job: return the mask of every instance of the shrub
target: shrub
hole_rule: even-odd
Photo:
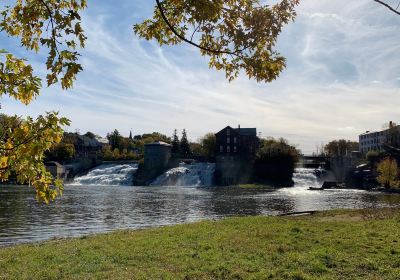
[[[379,175],[378,174],[377,180],[383,187],[388,188],[399,187],[398,165],[396,160],[390,158],[386,158],[380,162],[377,167],[377,171]]]

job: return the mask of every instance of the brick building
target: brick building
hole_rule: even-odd
[[[259,144],[259,140],[257,136],[257,128],[239,128],[241,127],[235,128],[228,126],[216,133],[216,149],[217,147],[216,155],[238,155],[246,157],[254,157]]]
[[[254,158],[259,146],[259,141],[256,128],[234,128],[227,126],[216,134],[216,171],[215,175],[217,184],[224,185],[231,185],[251,182],[253,175]]]

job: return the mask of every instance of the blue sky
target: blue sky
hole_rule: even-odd
[[[187,130],[190,138],[195,140],[208,132],[216,132],[227,125],[247,127],[257,127],[262,136],[284,137],[308,154],[315,151],[317,145],[339,138],[356,140],[361,132],[382,128],[382,124],[391,120],[400,122],[400,35],[399,30],[400,18],[371,0],[348,1],[344,0],[303,0],[298,9],[298,16],[295,22],[288,25],[280,36],[277,48],[288,60],[288,66],[277,81],[267,84],[249,80],[243,75],[232,83],[226,81],[222,72],[208,69],[206,58],[201,57],[198,50],[190,46],[158,47],[156,43],[138,39],[133,33],[132,26],[151,15],[154,2],[147,0],[126,0],[112,1],[89,1],[89,7],[83,14],[84,26],[88,39],[86,48],[81,51],[84,70],[79,76],[73,89],[66,92],[55,86],[43,89],[41,96],[27,107],[4,97],[1,109],[4,113],[35,116],[46,111],[56,110],[73,121],[69,131],[91,131],[104,136],[115,128],[127,136],[131,128],[134,134],[156,131],[171,135],[174,128]],[[40,75],[46,75],[43,63],[46,53],[34,56],[17,47],[14,40],[0,35],[1,47],[28,58]]]

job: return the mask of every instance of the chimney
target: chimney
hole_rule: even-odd
[[[393,122],[391,120],[389,123],[389,128],[392,128],[393,126]]]
[[[240,123],[238,126],[238,131],[240,134]]]

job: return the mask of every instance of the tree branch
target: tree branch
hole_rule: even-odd
[[[61,44],[62,43],[58,42],[56,34],[56,30],[54,24],[54,19],[53,14],[50,8],[46,3],[44,0],[39,0],[39,2],[41,2],[47,11],[49,16],[49,21],[52,27],[51,35],[53,42],[55,50],[59,56],[60,54],[57,45],[57,43]]]
[[[400,15],[400,12],[395,9],[388,4],[382,1],[378,0],[372,0],[386,7],[390,10],[398,15]]]
[[[228,54],[232,55],[239,56],[238,53],[239,51],[234,52],[219,50],[211,49],[200,45],[186,38],[175,29],[169,21],[164,11],[161,2],[160,4],[160,0],[156,0],[157,6],[159,10],[164,21],[173,33],[180,39],[187,43],[207,52],[221,54]]]
[[[21,142],[15,145],[11,148],[4,148],[0,147],[0,151],[6,151],[6,152],[14,150],[18,148],[23,145],[27,144],[32,141],[39,136],[41,132],[42,132],[50,127],[49,125],[45,125],[44,127],[38,129],[35,133],[35,134],[30,137],[29,137]]]

